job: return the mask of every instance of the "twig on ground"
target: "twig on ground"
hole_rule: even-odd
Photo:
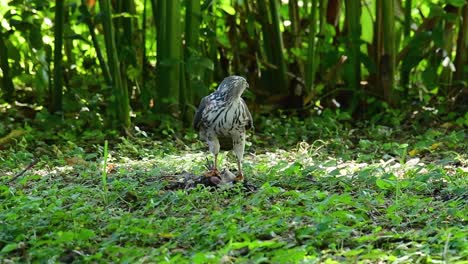
[[[34,158],[32,161],[27,167],[17,174],[11,179],[6,183],[10,183],[12,182],[21,176],[36,165],[37,164],[39,160]]]

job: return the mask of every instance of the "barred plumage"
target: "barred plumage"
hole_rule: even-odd
[[[244,90],[249,86],[245,78],[238,76],[229,76],[224,79],[219,86],[216,91],[202,99],[198,108],[195,114],[193,125],[195,129],[199,130],[201,139],[206,140],[209,146],[210,152],[214,154],[214,165],[213,172],[217,175],[217,158],[220,148],[220,139],[230,138],[232,142],[232,147],[237,159],[239,178],[243,178],[242,167],[242,162],[245,144],[245,135],[246,129],[253,128],[253,123],[251,115],[244,100],[241,97]]]

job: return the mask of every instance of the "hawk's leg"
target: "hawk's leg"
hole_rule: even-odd
[[[239,171],[237,176],[236,177],[236,181],[243,181],[244,179],[244,178],[242,170],[242,165],[240,160],[238,159],[237,158],[238,171]]]
[[[204,174],[207,177],[211,177],[215,176],[220,177],[220,173],[217,167],[217,155],[218,154],[214,155],[214,165],[209,171]]]
[[[213,153],[214,157],[214,165],[209,172],[206,173],[205,176],[210,177],[217,176],[219,177],[220,175],[217,164],[217,158],[220,148],[220,146],[219,141],[217,137],[212,137],[207,140],[209,147],[210,152]]]
[[[236,156],[238,169],[238,174],[236,178],[237,181],[242,181],[244,178],[242,168],[242,163],[245,145],[245,133],[240,133],[236,135],[233,135],[233,149]]]

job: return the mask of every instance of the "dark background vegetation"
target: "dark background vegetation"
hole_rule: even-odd
[[[51,124],[85,130],[89,128],[112,128],[130,132],[132,123],[147,129],[156,129],[170,125],[174,127],[189,127],[193,112],[202,97],[212,91],[223,78],[232,74],[246,76],[252,88],[244,95],[255,117],[278,110],[290,115],[308,116],[321,113],[325,109],[348,113],[352,120],[368,120],[397,125],[403,120],[426,123],[431,120],[454,121],[461,126],[466,126],[468,35],[467,16],[468,8],[464,0],[348,1],[341,0],[291,1],[264,0],[252,1],[143,0],[101,1],[33,1],[3,1],[0,8],[2,20],[0,48],[2,119],[0,135],[15,129],[15,123],[32,122],[40,125]]]

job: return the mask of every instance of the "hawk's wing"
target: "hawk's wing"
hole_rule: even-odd
[[[208,96],[204,97],[203,97],[197,110],[194,117],[193,122],[193,128],[197,130],[199,130],[200,126],[201,126],[203,113],[207,105],[208,101]]]
[[[247,122],[248,120],[246,127],[246,129],[253,129],[253,127],[254,129],[252,116],[244,100],[241,97],[241,103],[242,103],[246,113],[247,117]]]

